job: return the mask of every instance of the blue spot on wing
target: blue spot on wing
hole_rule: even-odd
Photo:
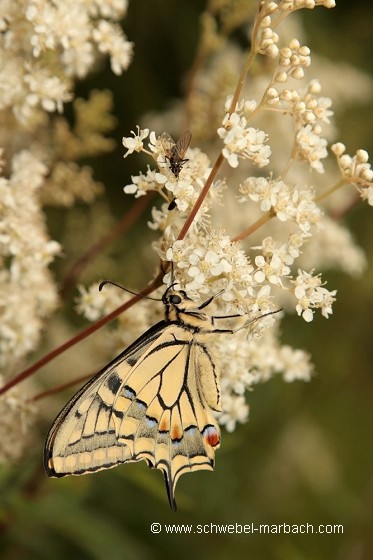
[[[136,393],[132,388],[128,386],[124,386],[122,391],[123,391],[124,398],[125,397],[129,399],[133,399],[136,397]]]

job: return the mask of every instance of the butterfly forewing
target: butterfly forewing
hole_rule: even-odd
[[[184,320],[165,320],[153,327],[84,386],[69,402],[56,419],[48,435],[45,451],[45,467],[49,476],[79,475],[113,467],[118,464],[133,461],[146,460],[149,466],[161,469],[165,477],[170,506],[175,509],[174,491],[177,480],[184,473],[202,469],[213,470],[215,450],[220,444],[220,431],[211,409],[220,410],[220,394],[218,373],[204,341],[204,335],[196,334],[195,324],[198,319],[193,315],[193,328],[185,320],[188,314],[184,313]],[[212,325],[208,322],[209,332],[213,332]],[[205,320],[201,318],[201,326],[205,326]]]
[[[115,434],[115,420],[116,410],[114,406],[114,400],[120,388],[138,360],[162,333],[167,323],[163,321],[153,327],[93,378],[74,396],[57,417],[49,432],[45,448],[45,468],[49,476],[63,476],[69,474],[81,474],[114,466],[120,462],[128,460],[127,456],[119,461],[119,455],[124,451]],[[110,457],[108,461],[99,451],[106,451]],[[81,455],[89,451],[90,455]],[[128,395],[129,391],[122,393]]]

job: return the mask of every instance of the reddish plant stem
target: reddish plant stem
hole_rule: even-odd
[[[192,223],[206,196],[224,159],[222,153],[220,153],[200,194],[190,213],[183,226],[178,236],[177,240],[182,240],[186,235]]]
[[[60,392],[79,383],[88,379],[92,377],[96,372],[92,372],[83,376],[78,377],[70,381],[58,386],[44,391],[40,393],[29,399],[27,402],[35,402],[44,398]]]
[[[21,372],[2,387],[0,389],[0,395],[4,393],[17,384],[30,376],[36,371],[51,361],[59,355],[71,347],[90,335],[115,318],[120,314],[132,306],[144,296],[148,295],[154,290],[161,285],[161,279],[164,274],[159,274],[148,286],[139,292],[139,294],[133,297],[125,303],[109,314],[87,328],[82,330],[78,334],[50,352],[33,364]]]
[[[235,242],[241,241],[248,237],[263,225],[268,222],[271,218],[275,216],[275,213],[270,210],[265,214],[264,214],[253,224],[247,228],[238,235],[233,238],[232,241]]]
[[[351,199],[346,202],[341,208],[337,208],[336,210],[329,210],[329,214],[332,219],[336,221],[342,220],[360,201],[361,203],[361,199],[358,192],[356,191]]]
[[[65,297],[67,293],[76,282],[78,278],[86,266],[91,261],[109,245],[132,226],[148,205],[155,193],[151,192],[146,196],[140,197],[124,215],[120,221],[105,235],[101,239],[94,243],[75,261],[67,272],[61,285],[60,292],[61,298]]]

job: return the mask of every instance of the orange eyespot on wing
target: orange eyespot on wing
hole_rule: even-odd
[[[219,434],[215,427],[213,426],[208,426],[204,429],[203,434],[208,444],[212,447],[216,447],[220,445],[220,439]]]

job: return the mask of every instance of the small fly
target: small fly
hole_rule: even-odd
[[[192,136],[191,132],[187,129],[176,142],[173,139],[169,134],[165,132],[161,135],[160,140],[162,146],[164,151],[166,160],[168,160],[169,164],[169,168],[177,179],[184,164],[189,160],[184,157],[187,150],[191,141]]]

